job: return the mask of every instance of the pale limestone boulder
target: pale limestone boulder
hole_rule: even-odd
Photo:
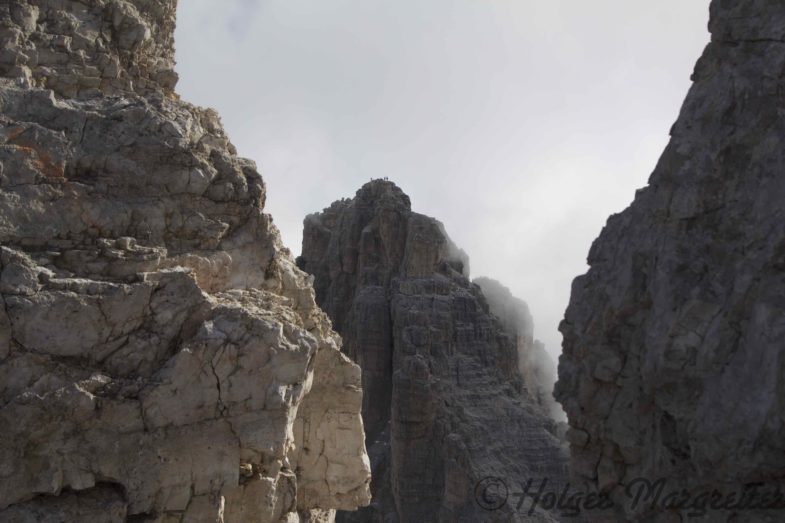
[[[103,0],[87,3],[69,0],[11,0],[0,8],[0,236],[0,521],[86,521],[225,522],[331,521],[335,509],[350,510],[369,503],[370,471],[360,413],[362,398],[359,368],[339,351],[341,341],[316,303],[308,276],[297,269],[264,208],[265,186],[253,163],[237,157],[214,111],[195,108],[174,96],[173,50],[175,1]]]

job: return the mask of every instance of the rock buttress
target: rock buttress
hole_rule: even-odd
[[[181,102],[174,93],[173,47],[176,1],[129,1],[11,0],[0,5],[0,345],[0,521],[87,521],[226,522],[329,521],[335,509],[351,509],[368,504],[370,472],[360,412],[362,396],[360,369],[339,351],[341,341],[316,303],[308,276],[297,269],[264,208],[265,186],[253,163],[237,156],[215,113]]]
[[[374,478],[372,485],[374,499],[370,507],[354,513],[339,513],[340,521],[461,522],[502,521],[551,521],[555,516],[544,511],[514,514],[513,502],[496,511],[486,511],[477,503],[475,485],[486,476],[500,477],[515,490],[530,477],[548,477],[557,491],[566,480],[567,453],[555,434],[556,425],[526,393],[518,370],[515,338],[505,331],[501,321],[492,314],[479,286],[467,280],[467,257],[453,245],[438,221],[411,211],[409,198],[391,182],[376,180],[364,185],[351,200],[339,200],[319,214],[309,215],[305,220],[302,256],[297,259],[300,267],[313,275],[318,304],[327,312],[344,341],[343,350],[360,364],[363,372],[363,413]]]

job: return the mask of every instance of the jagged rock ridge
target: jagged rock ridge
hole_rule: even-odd
[[[785,232],[781,212],[785,194],[785,98],[785,3],[773,0],[712,1],[710,11],[711,41],[694,69],[693,84],[673,128],[670,141],[645,188],[638,191],[629,209],[611,217],[589,254],[590,271],[573,282],[571,301],[561,327],[564,343],[556,392],[569,418],[573,470],[610,493],[619,503],[620,518],[648,520],[666,516],[662,507],[641,507],[634,512],[624,498],[623,489],[635,478],[666,479],[671,490],[743,492],[746,487],[784,488],[785,482],[785,405],[785,309],[783,283]],[[725,511],[705,517],[709,520],[759,521],[780,519],[780,512]]]
[[[353,509],[369,502],[369,469],[361,418],[360,369],[339,351],[341,341],[317,305],[307,276],[296,268],[264,209],[265,187],[252,162],[237,157],[214,112],[179,101],[174,93],[173,48],[175,0],[11,0],[0,4],[0,331],[0,521],[92,521],[219,522],[330,521],[335,509]]]
[[[556,434],[556,423],[546,416],[544,408],[527,395],[517,364],[516,332],[507,332],[502,322],[492,314],[480,288],[468,280],[468,258],[454,246],[437,220],[412,212],[409,198],[391,182],[376,180],[364,185],[353,199],[337,201],[322,212],[306,217],[302,253],[297,265],[313,275],[317,300],[344,339],[343,350],[360,364],[363,372],[363,414],[372,464],[374,501],[368,509],[338,515],[344,521],[422,522],[551,521],[554,516],[541,510],[531,516],[515,513],[512,503],[495,512],[484,511],[475,498],[475,484],[485,476],[496,476],[516,486],[531,476],[549,477],[557,489],[566,479],[567,454]]]

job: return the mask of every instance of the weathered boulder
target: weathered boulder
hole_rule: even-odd
[[[590,271],[574,281],[570,303],[561,326],[564,342],[556,393],[570,420],[572,470],[611,494],[619,503],[620,518],[664,521],[679,517],[679,510],[659,504],[632,507],[624,490],[638,478],[667,480],[666,493],[684,488],[693,496],[716,489],[739,496],[756,488],[762,492],[785,487],[785,394],[785,322],[784,281],[785,225],[780,214],[785,194],[785,98],[785,4],[775,0],[713,0],[710,11],[712,39],[694,69],[693,84],[673,128],[670,141],[644,189],[638,191],[630,207],[611,218],[589,252]],[[781,521],[784,505],[776,512],[737,508],[703,516],[709,521]]]
[[[0,521],[89,521],[224,522],[329,521],[335,509],[351,509],[368,504],[370,473],[360,412],[362,399],[360,369],[338,350],[342,342],[315,301],[309,277],[296,268],[264,208],[265,186],[252,161],[238,158],[215,113],[181,102],[174,93],[172,34],[176,4],[175,0],[11,0],[0,5],[0,331]]]

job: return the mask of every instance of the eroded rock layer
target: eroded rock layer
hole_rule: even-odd
[[[237,157],[214,111],[193,107],[174,96],[173,47],[175,0],[12,0],[0,4],[0,415],[0,522],[83,521],[228,522],[329,521],[334,509],[353,509],[369,502],[369,468],[360,413],[362,399],[360,369],[339,351],[341,341],[316,303],[307,276],[296,268],[264,209],[265,187],[252,162]]]
[[[489,476],[500,478],[516,491],[529,478],[549,478],[557,491],[566,479],[567,454],[555,433],[557,424],[545,414],[545,409],[528,395],[519,371],[516,339],[492,313],[479,287],[468,280],[468,258],[454,246],[437,220],[412,212],[409,198],[391,182],[375,180],[362,187],[353,199],[337,201],[322,212],[306,217],[302,253],[297,265],[314,275],[317,300],[344,339],[343,350],[362,366],[363,412],[374,477],[372,506],[356,513],[342,513],[339,518],[345,521],[423,522],[550,521],[553,516],[544,510],[514,512],[515,501],[495,507],[492,495],[476,490],[478,481]]]
[[[668,480],[667,493],[685,488],[693,496],[716,488],[723,492],[770,491],[785,484],[785,323],[784,280],[785,228],[782,216],[785,180],[785,4],[777,0],[713,0],[710,11],[711,41],[695,67],[692,86],[671,133],[671,140],[644,189],[638,191],[629,209],[611,217],[589,254],[590,271],[573,282],[571,301],[561,327],[565,350],[560,362],[556,393],[569,418],[573,470],[611,494],[619,503],[622,519],[678,518],[678,510],[647,504],[632,508],[623,490],[637,478]],[[710,521],[782,520],[782,506],[778,511],[753,512],[750,508],[730,509],[705,517]]]

